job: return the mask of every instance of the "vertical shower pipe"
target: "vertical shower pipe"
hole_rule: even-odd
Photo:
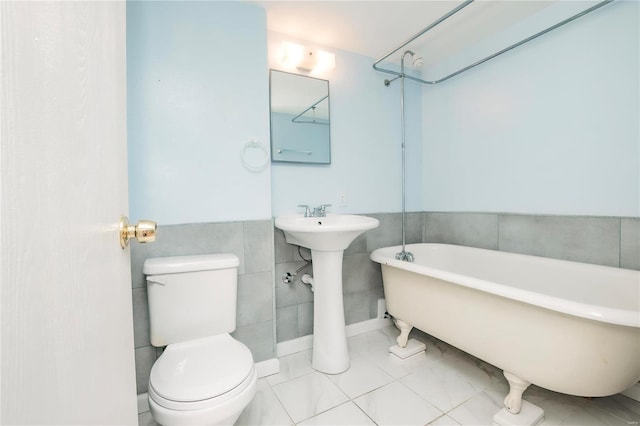
[[[401,115],[401,133],[402,155],[402,251],[396,254],[396,259],[409,262],[413,262],[414,258],[413,254],[406,251],[406,237],[405,222],[406,200],[406,146],[405,125],[404,102],[405,92],[404,85],[405,81],[404,60],[406,55],[414,56],[414,52],[408,50],[403,53],[401,60],[401,73],[400,77],[401,81],[401,105],[400,109]]]

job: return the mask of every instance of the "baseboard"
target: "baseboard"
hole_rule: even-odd
[[[268,376],[279,373],[280,363],[277,358],[273,358],[266,360],[255,363],[256,367],[258,378],[262,378]],[[148,395],[146,392],[137,395],[138,414],[144,413],[149,411],[148,399]]]
[[[280,361],[276,358],[272,358],[267,360],[261,361],[256,363],[256,367],[258,378],[263,378],[275,374],[279,373],[280,365]]]
[[[311,349],[313,345],[313,335],[308,335],[276,344],[276,356],[279,357],[288,355],[306,350]],[[345,328],[347,337],[350,337],[393,325],[392,320],[385,318],[376,318],[348,325]]]
[[[138,414],[144,413],[149,411],[148,397],[148,393],[146,392],[137,395],[137,400]]]
[[[620,393],[636,401],[640,402],[640,381],[633,386],[626,390]]]
[[[346,333],[347,337],[351,337],[357,335],[362,334],[379,329],[385,328],[389,326],[393,325],[393,321],[388,318],[376,318],[356,323],[346,326]]]
[[[313,340],[313,335],[308,335],[293,339],[276,344],[276,356],[279,357],[288,355],[312,348]]]

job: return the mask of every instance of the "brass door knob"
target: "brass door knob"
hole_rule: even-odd
[[[135,238],[140,243],[153,242],[156,238],[156,233],[157,225],[155,222],[147,220],[141,220],[135,225],[130,225],[127,216],[121,216],[120,223],[120,244],[123,249],[127,247],[130,239]]]

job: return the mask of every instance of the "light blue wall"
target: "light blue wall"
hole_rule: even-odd
[[[146,2],[128,1],[127,9],[128,143],[129,147],[130,219],[150,218],[163,225],[185,223],[271,218],[270,195],[270,168],[257,173],[243,168],[240,155],[246,142],[255,138],[269,147],[269,126],[266,23],[265,10],[257,6],[236,2]]]
[[[473,211],[628,216],[640,216],[639,29],[639,4],[635,2],[615,2],[558,30],[437,86],[423,86],[423,209],[429,211]]]
[[[272,206],[274,216],[301,211],[295,207],[300,204],[316,205],[324,203],[334,204],[329,211],[356,213],[391,212],[401,211],[401,158],[399,105],[400,101],[400,88],[398,83],[386,88],[383,83],[386,77],[372,69],[373,58],[334,49],[325,48],[335,54],[335,70],[317,77],[330,80],[331,130],[331,165],[304,165],[277,163],[272,164]],[[420,90],[418,86],[408,82],[407,99],[407,210],[421,210],[422,183],[421,176],[422,149],[421,142],[421,118]],[[280,34],[269,32],[270,67],[278,69],[279,63],[272,56],[282,41],[306,42],[285,38]],[[339,194],[345,194],[346,205],[340,205]]]
[[[279,68],[271,56],[267,63],[267,38],[265,10],[253,5],[233,2],[127,2],[127,27],[130,211],[131,219],[150,218],[164,224],[260,219],[295,211],[297,204],[333,203],[332,212],[398,212],[401,208],[399,85],[383,86],[384,75],[371,70],[372,58],[329,48],[336,56],[336,69],[318,77],[330,80],[332,159],[331,165],[272,164],[259,174],[243,168],[240,157],[244,144],[253,137],[269,145],[268,68]],[[477,211],[640,216],[640,152],[638,84],[638,3],[616,2],[532,43],[438,86],[423,86],[407,81],[407,206],[410,211]],[[285,38],[275,33],[268,33],[269,51]],[[341,205],[339,195],[346,195],[346,203]]]

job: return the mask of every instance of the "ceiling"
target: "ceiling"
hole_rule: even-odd
[[[251,2],[266,8],[268,30],[280,33],[295,39],[307,41],[322,47],[334,48],[357,53],[376,59],[382,57],[427,26],[459,5],[463,1],[352,1],[344,0],[322,1],[284,1],[259,0]],[[572,14],[585,9],[594,3],[593,1],[529,0],[477,0],[409,46],[424,58],[425,67],[443,61],[471,44],[505,33],[520,22],[531,21],[532,16],[540,16],[545,9],[564,9],[564,16],[555,15],[550,22],[545,22],[536,32]],[[531,34],[531,25],[522,25],[524,33],[508,43],[513,43]],[[400,54],[396,54],[394,59],[398,62]],[[550,20],[543,17],[541,22]],[[486,51],[487,56],[494,51]]]

